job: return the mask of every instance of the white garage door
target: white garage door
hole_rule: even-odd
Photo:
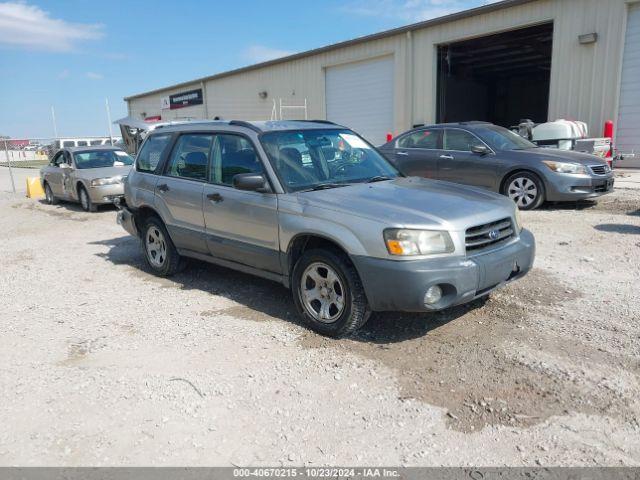
[[[629,11],[624,52],[620,94],[619,113],[616,143],[617,149],[623,153],[635,152],[635,158],[620,162],[619,166],[629,166],[640,167],[640,4],[636,3],[629,7]]]
[[[326,113],[327,119],[353,129],[375,145],[380,145],[386,142],[386,134],[393,131],[394,101],[394,66],[392,57],[360,62],[326,68]]]

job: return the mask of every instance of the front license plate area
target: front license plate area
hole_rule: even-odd
[[[481,290],[495,286],[508,280],[519,271],[519,266],[515,257],[510,257],[508,258],[499,260],[499,261],[483,263],[482,269],[482,273],[478,290]]]

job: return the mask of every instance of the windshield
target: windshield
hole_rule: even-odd
[[[78,152],[74,154],[74,160],[78,169],[85,169],[111,167],[124,166],[132,165],[134,161],[126,152],[118,150],[94,150],[92,151],[88,151]]]
[[[310,190],[316,188],[329,188],[361,182],[392,179],[400,175],[396,169],[374,149],[360,137],[351,131],[344,129],[308,130],[273,132],[266,133],[261,136],[261,142],[280,180],[288,191]]]
[[[483,127],[478,133],[486,143],[487,143],[493,148],[499,150],[520,150],[532,148],[536,148],[537,146],[514,132],[502,127],[493,125],[491,126]]]

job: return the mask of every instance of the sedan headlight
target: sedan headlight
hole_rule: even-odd
[[[125,179],[121,176],[114,176],[116,177],[111,177],[95,179],[91,181],[91,187],[95,187],[109,185],[115,185],[123,183],[123,179]]]
[[[454,252],[454,245],[448,232],[444,231],[419,230],[403,229],[388,229],[384,231],[384,237],[387,248],[391,255],[404,256],[411,256],[450,253]]]
[[[549,168],[554,171],[558,173],[579,174],[587,174],[586,167],[582,165],[577,163],[563,162],[559,162],[548,160],[543,160],[543,163]]]

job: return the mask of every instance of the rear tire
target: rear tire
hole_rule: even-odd
[[[81,185],[78,188],[78,194],[81,206],[85,211],[90,212],[97,212],[97,207],[92,201],[85,187]]]
[[[45,202],[50,205],[54,205],[58,203],[58,199],[54,196],[51,188],[47,182],[45,182],[44,185],[45,198]]]
[[[353,333],[365,324],[371,313],[359,275],[348,257],[343,252],[321,249],[313,249],[304,253],[294,267],[292,278],[292,290],[294,302],[305,323],[313,330],[323,335],[334,337],[341,337]]]
[[[153,273],[162,277],[167,277],[173,275],[181,270],[184,264],[173,243],[163,222],[157,216],[149,216],[144,220],[141,231],[142,235],[141,238],[142,246],[148,266],[152,269]]]
[[[507,178],[504,184],[502,193],[512,199],[520,210],[532,210],[541,206],[545,200],[545,195],[544,184],[537,175],[531,172],[521,171],[523,172],[517,172]]]

